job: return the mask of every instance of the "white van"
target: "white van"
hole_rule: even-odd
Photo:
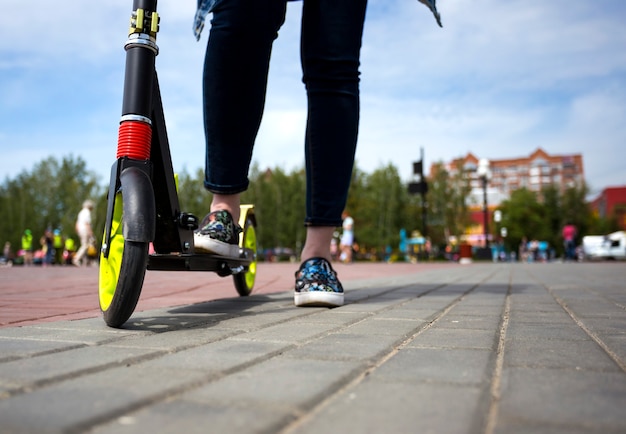
[[[619,231],[607,235],[591,236],[584,236],[582,240],[582,245],[584,257],[586,259],[626,259],[626,231]]]

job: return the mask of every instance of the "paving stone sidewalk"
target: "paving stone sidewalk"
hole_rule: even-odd
[[[626,427],[626,267],[624,263],[482,264],[421,271],[420,273],[346,282],[346,305],[336,309],[294,308],[291,293],[263,294],[135,313],[124,329],[108,329],[100,318],[0,328],[0,433],[207,433],[625,433]]]

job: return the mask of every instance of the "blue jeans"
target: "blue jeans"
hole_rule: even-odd
[[[301,35],[301,61],[308,102],[308,112],[305,141],[306,181],[306,226],[341,226],[341,214],[345,206],[354,163],[359,121],[359,59],[367,0],[304,0]],[[213,193],[233,194],[245,191],[249,184],[248,173],[254,144],[260,124],[265,102],[269,63],[272,45],[285,18],[287,0],[223,0],[214,10],[206,54],[203,80],[204,118],[207,150],[204,186]]]

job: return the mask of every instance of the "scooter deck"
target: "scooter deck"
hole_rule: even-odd
[[[211,254],[184,254],[180,253],[166,254],[149,254],[147,270],[178,271],[210,271],[215,272],[221,276],[227,276],[245,271],[245,267],[251,264],[254,260],[254,255],[252,251],[248,249],[240,249],[240,257],[230,257]]]

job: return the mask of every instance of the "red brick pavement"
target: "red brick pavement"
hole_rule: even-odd
[[[98,270],[97,266],[80,268],[70,267],[14,267],[0,268],[0,327],[20,326],[52,321],[80,319],[101,316],[98,304]],[[136,311],[185,305],[223,298],[229,298],[238,296],[231,277],[222,278],[211,272],[178,272],[148,271]],[[415,273],[434,268],[456,266],[452,264],[416,264],[357,263],[334,265],[341,280],[345,281]],[[285,263],[259,263],[254,293],[271,293],[291,290],[297,264]]]

